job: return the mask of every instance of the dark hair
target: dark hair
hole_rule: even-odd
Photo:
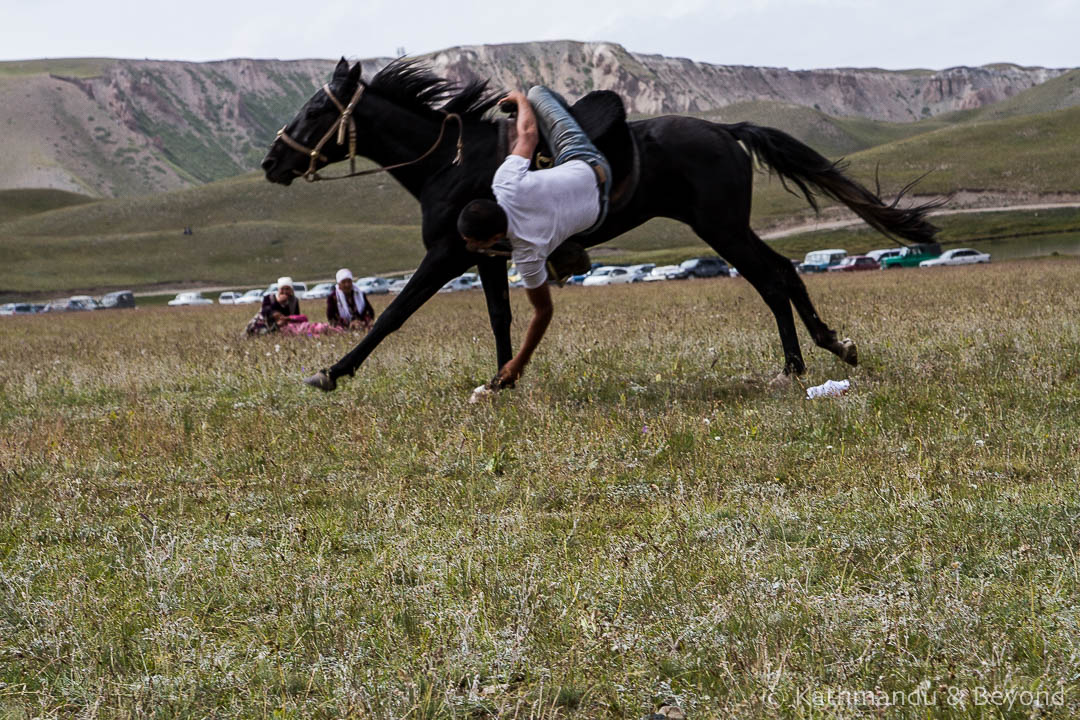
[[[496,235],[507,231],[507,218],[503,209],[493,200],[480,199],[473,201],[466,205],[459,215],[457,222],[457,230],[462,237],[480,241],[485,241]]]

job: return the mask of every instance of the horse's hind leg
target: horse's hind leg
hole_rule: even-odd
[[[789,260],[777,253],[750,230],[749,235],[749,246],[760,249],[760,253],[769,256],[769,262],[775,267],[779,281],[785,289],[786,294],[798,313],[818,346],[828,350],[845,362],[854,366],[858,361],[856,344],[849,337],[839,341],[835,331],[828,327],[820,318],[810,299],[804,283]]]
[[[804,283],[795,270],[790,261],[773,251],[751,231],[754,240],[767,248],[779,257],[782,262],[781,272],[784,277],[784,283],[788,290],[788,296],[818,346],[830,351],[843,361],[853,366],[858,364],[857,346],[850,338],[838,339],[836,332],[827,326],[819,317],[810,299]]]
[[[813,306],[803,282],[788,259],[778,253],[760,239],[751,229],[746,228],[744,242],[724,245],[709,243],[734,266],[760,294],[776,318],[785,355],[784,375],[801,375],[806,371],[794,326],[791,304],[795,307],[817,345],[829,350],[851,365],[857,364],[857,348],[850,339],[838,340],[835,332],[822,321]]]
[[[795,327],[790,298],[777,259],[790,266],[789,262],[777,254],[754,235],[747,226],[744,232],[749,234],[749,241],[722,242],[719,235],[694,228],[703,239],[734,266],[739,272],[759,293],[775,316],[785,359],[782,376],[801,375],[806,371]],[[744,233],[735,233],[731,235],[723,234],[724,238],[740,237]]]

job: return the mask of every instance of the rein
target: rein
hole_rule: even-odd
[[[441,144],[445,134],[447,122],[452,119],[458,123],[458,137],[456,145],[456,155],[451,164],[461,165],[463,152],[463,127],[461,117],[456,113],[445,113],[438,136],[432,146],[420,156],[410,161],[361,171],[355,171],[357,130],[353,112],[367,86],[362,81],[347,106],[343,105],[332,92],[328,84],[324,84],[322,88],[341,113],[314,148],[308,148],[289,136],[286,132],[287,125],[282,127],[277,134],[275,140],[280,140],[293,149],[310,157],[310,164],[305,172],[292,171],[309,182],[324,180],[337,180],[385,172],[419,163],[431,155]],[[322,152],[323,148],[336,133],[338,146],[344,144],[346,132],[348,133],[348,157],[350,165],[350,174],[333,177],[325,177],[318,174],[316,167],[317,161],[330,162]]]

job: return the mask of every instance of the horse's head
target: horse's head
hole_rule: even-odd
[[[288,185],[298,176],[310,176],[311,172],[346,157],[349,149],[345,142],[347,128],[338,126],[350,122],[345,109],[356,94],[361,82],[361,66],[358,62],[351,68],[343,57],[336,67],[331,79],[308,100],[293,119],[278,133],[261,165],[269,181]]]

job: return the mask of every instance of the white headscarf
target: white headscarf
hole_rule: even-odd
[[[349,323],[353,320],[345,295],[339,286],[335,285],[335,293],[339,316],[345,323]],[[366,305],[366,300],[364,294],[363,295],[354,284],[352,290],[355,306],[359,315],[363,315]]]

